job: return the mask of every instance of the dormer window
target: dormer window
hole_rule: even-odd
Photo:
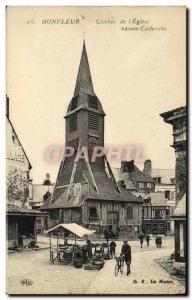
[[[98,109],[98,105],[97,98],[93,96],[90,96],[89,94],[88,99],[89,103],[89,107],[94,109]]]
[[[144,203],[148,205],[151,205],[151,198],[149,197],[144,199]]]
[[[161,177],[160,176],[156,176],[155,178],[154,176],[155,183],[157,184],[161,184]]]

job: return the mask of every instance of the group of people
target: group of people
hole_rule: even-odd
[[[126,239],[123,243],[121,250],[121,254],[119,255],[123,255],[124,259],[125,264],[126,262],[127,270],[127,274],[128,276],[131,272],[131,267],[130,269],[131,261],[131,246],[129,245],[127,240]],[[109,241],[109,237],[107,234],[107,243],[109,246],[110,256],[112,258],[114,258],[116,253],[116,248],[117,246],[115,241],[114,238],[113,238],[109,244],[108,243]],[[84,247],[84,255],[88,257],[86,258],[91,258],[92,256],[92,250],[91,241],[89,240],[87,240],[86,244]],[[141,248],[143,247],[143,243],[144,239],[145,238],[147,245],[148,246],[149,246],[150,238],[149,234],[147,234],[144,236],[142,232],[140,235],[139,233],[139,237]],[[161,236],[157,236],[155,240],[155,241],[157,248],[161,248],[162,243],[162,239]],[[68,245],[68,239],[65,239],[65,245]]]
[[[155,241],[157,248],[161,248],[162,243],[162,239],[161,236],[157,236],[155,240]]]
[[[108,243],[110,239],[113,239],[118,238],[118,232],[113,232],[112,229],[109,228],[108,230],[107,227],[104,231],[104,236],[107,242]]]
[[[149,234],[146,234],[145,236],[141,233],[139,236],[139,237],[141,248],[143,247],[143,243],[144,239],[145,238],[147,245],[148,246],[149,246],[150,238]],[[157,236],[155,240],[155,241],[157,248],[161,248],[162,243],[162,239],[161,236]]]
[[[144,236],[142,233],[140,235],[139,233],[139,237],[141,248],[143,247]],[[147,245],[148,247],[149,245],[150,237],[148,233],[145,237]]]

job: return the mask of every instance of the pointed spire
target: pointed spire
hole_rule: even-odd
[[[87,94],[95,96],[94,90],[93,89],[93,85],[89,65],[86,48],[85,44],[85,40],[83,40],[83,48],[80,63],[77,77],[76,82],[75,90],[74,92],[74,96],[75,96],[83,92]]]

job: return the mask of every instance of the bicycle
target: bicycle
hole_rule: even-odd
[[[116,261],[115,270],[115,276],[117,276],[120,270],[121,274],[123,273],[124,263],[124,256],[122,255],[118,257],[115,257]]]

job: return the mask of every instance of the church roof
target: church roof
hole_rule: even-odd
[[[139,198],[132,194],[124,188],[120,187],[121,191],[121,194],[118,192],[116,184],[105,174],[107,173],[94,174],[94,178],[98,188],[98,194],[96,191],[89,177],[90,177],[88,173],[86,173],[86,177],[88,180],[88,182],[81,183],[81,192],[80,196],[78,200],[74,196],[74,191],[72,188],[71,195],[67,201],[66,199],[67,191],[67,187],[56,189],[52,198],[50,197],[46,202],[40,209],[43,210],[55,209],[58,208],[77,207],[81,206],[85,200],[93,199],[99,201],[112,201],[136,203],[142,203],[143,201]]]

